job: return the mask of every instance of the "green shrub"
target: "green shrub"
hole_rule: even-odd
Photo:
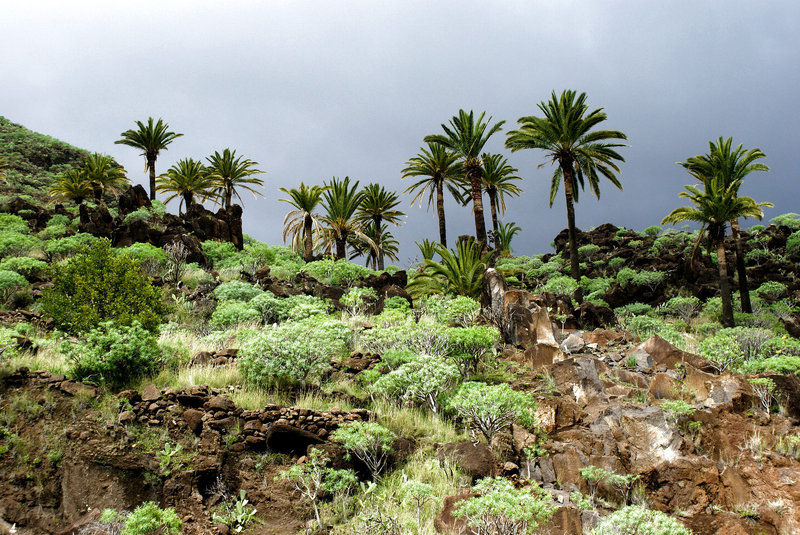
[[[611,259],[607,262],[607,266],[611,269],[616,271],[617,270],[618,270],[624,265],[626,261],[624,258],[620,257],[616,257]]]
[[[301,270],[318,281],[330,285],[336,285],[351,284],[366,277],[374,272],[365,267],[354,264],[344,259],[334,261],[326,259],[307,263]]]
[[[215,268],[218,269],[222,267],[232,259],[235,258],[238,253],[233,243],[225,241],[206,240],[201,243],[201,247],[203,252]]]
[[[355,315],[364,314],[370,306],[374,305],[377,300],[377,293],[373,288],[367,287],[360,287],[362,288],[352,287],[344,294],[340,300],[341,304],[348,308],[351,315]]]
[[[491,535],[510,534],[525,534],[534,532],[536,528],[548,521],[557,508],[552,502],[552,495],[535,484],[530,488],[516,488],[512,482],[502,477],[480,479],[471,490],[476,496],[461,501],[452,514],[457,518],[464,518],[471,529],[471,533]]]
[[[58,260],[72,256],[80,252],[84,252],[100,239],[90,234],[84,233],[80,233],[73,235],[48,241],[45,247],[45,252],[51,260]]]
[[[589,278],[585,276],[582,276],[579,284],[586,294],[592,294],[597,293],[602,295],[608,290],[609,290],[614,279],[601,277],[595,278]]]
[[[634,275],[631,282],[638,286],[647,286],[652,292],[663,282],[666,277],[666,273],[659,271],[640,271]]]
[[[754,248],[747,252],[744,257],[746,263],[750,265],[756,265],[760,263],[765,261],[772,256],[772,253],[764,249],[760,248]]]
[[[648,304],[635,302],[637,303],[632,303],[613,309],[616,315],[622,318],[636,316],[641,316],[650,315],[653,311],[653,307]]]
[[[578,284],[572,277],[564,275],[550,277],[542,288],[543,291],[550,292],[554,294],[570,296],[577,290]]]
[[[13,214],[0,212],[0,230],[18,233],[26,233],[30,230],[27,222],[23,218]]]
[[[796,374],[800,375],[800,356],[790,355],[779,355],[746,362],[741,367],[742,372],[752,374],[771,372],[783,374]]]
[[[600,250],[600,246],[593,244],[587,244],[578,248],[578,252],[579,256],[587,261],[591,261],[592,257],[596,255]]]
[[[685,297],[681,296],[676,296],[667,301],[660,309],[660,312],[665,315],[680,317],[687,323],[689,323],[692,317],[699,311],[701,304],[699,298],[692,296]]]
[[[307,300],[293,300],[290,308],[288,312],[288,319],[295,321],[299,321],[316,317],[323,317],[328,315],[330,306],[321,299],[310,296],[303,296],[303,297],[311,298]]]
[[[467,328],[456,327],[447,329],[445,333],[448,354],[461,371],[464,378],[468,378],[470,372],[476,371],[486,355],[491,352],[494,344],[500,340],[500,334],[497,329],[487,326],[474,326]]]
[[[766,343],[774,337],[773,333],[765,329],[744,327],[720,329],[714,336],[707,338],[700,343],[698,350],[699,354],[710,361],[721,372],[729,368],[735,370],[744,363],[760,357]]]
[[[384,299],[384,311],[390,311],[397,310],[406,313],[411,309],[411,305],[406,298],[399,296],[389,297]]]
[[[380,377],[372,386],[374,392],[385,396],[390,399],[413,405],[426,405],[432,412],[437,413],[440,405],[439,397],[457,384],[460,377],[459,368],[440,357],[426,356],[416,356],[411,361],[401,365],[396,369],[387,374]]]
[[[665,323],[659,319],[648,316],[633,316],[625,321],[625,328],[634,336],[636,336],[643,340],[655,335],[659,336],[680,349],[684,349],[686,344],[683,335],[672,326]]]
[[[765,295],[774,299],[780,299],[788,294],[788,288],[782,283],[775,281],[766,281],[757,288],[756,293]]]
[[[0,258],[15,256],[26,256],[32,251],[41,245],[40,240],[33,236],[4,229],[0,230]]]
[[[787,254],[794,255],[800,254],[800,230],[794,232],[787,238],[785,250]],[[797,228],[796,226],[792,228]]]
[[[692,535],[692,531],[685,527],[678,521],[659,511],[647,509],[637,505],[630,505],[618,510],[603,518],[597,526],[591,531],[591,535],[645,534],[662,535]]]
[[[625,286],[632,282],[637,273],[636,271],[631,268],[626,267],[619,270],[617,274],[617,281],[620,285]]]
[[[648,236],[652,237],[657,236],[661,233],[663,229],[661,227],[654,225],[645,228],[642,233],[646,236]]]
[[[140,274],[138,264],[128,256],[114,256],[108,240],[103,239],[96,242],[87,252],[79,254],[56,268],[52,287],[43,291],[41,303],[43,313],[52,318],[58,327],[70,333],[84,332],[104,321],[112,320],[119,325],[130,325],[136,320],[150,332],[155,332],[166,309],[162,302],[160,290],[153,287],[149,279]]]
[[[536,402],[530,395],[515,391],[506,383],[491,386],[481,382],[464,382],[449,400],[448,406],[470,425],[474,429],[480,431],[491,445],[494,434],[514,422],[529,428],[537,425],[534,413],[536,406]]]
[[[5,304],[8,300],[12,293],[29,285],[29,284],[25,277],[15,271],[7,270],[0,270],[0,305]]]
[[[27,279],[42,278],[47,267],[47,263],[30,257],[8,257],[0,262],[0,271],[13,271],[22,275]]]
[[[371,422],[354,421],[341,424],[331,435],[331,440],[340,444],[347,451],[365,463],[372,476],[373,480],[377,479],[385,467],[393,448],[392,447],[397,438],[393,432],[377,423]]]
[[[124,527],[119,535],[179,535],[181,532],[182,522],[173,508],[162,509],[154,502],[145,502],[137,507],[125,518]]]
[[[306,320],[267,327],[245,340],[241,345],[238,362],[240,369],[248,382],[260,387],[281,386],[303,386],[310,383],[317,383],[327,371],[331,369],[331,359],[346,354],[348,343],[352,336],[348,327],[340,321],[322,321],[312,318]]]
[[[167,257],[163,249],[149,243],[138,242],[124,248],[117,249],[117,254],[124,254],[138,262],[143,272],[147,275],[152,277],[161,275],[167,263]]]
[[[262,294],[262,290],[248,283],[240,281],[231,281],[220,284],[213,292],[219,301],[241,301],[246,302]]]
[[[240,301],[224,301],[219,303],[210,318],[210,324],[217,329],[224,329],[250,323],[260,323],[262,320],[262,314],[248,303]]]
[[[476,319],[480,311],[480,303],[474,299],[466,296],[457,296],[453,297],[444,295],[431,295],[420,298],[419,309],[424,313],[432,315],[438,322],[446,324],[460,324],[466,326],[470,326]]]
[[[770,223],[776,226],[785,226],[794,229],[800,228],[800,214],[794,213],[785,213],[787,214],[782,214],[775,217],[770,220]]]
[[[72,363],[70,374],[73,378],[82,381],[86,380],[103,384],[115,389],[120,388],[141,377],[152,373],[161,365],[161,352],[153,334],[145,329],[136,321],[131,326],[116,325],[112,322],[105,322],[89,332],[85,342],[74,344],[65,343],[62,350]]]

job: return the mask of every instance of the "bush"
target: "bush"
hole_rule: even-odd
[[[660,310],[663,314],[667,315],[680,317],[688,324],[693,316],[697,313],[701,306],[699,298],[692,296],[684,297],[680,296],[676,296],[667,301]]]
[[[512,482],[503,477],[483,478],[472,488],[472,492],[479,495],[463,500],[455,509],[452,515],[458,518],[465,518],[473,533],[480,535],[526,534],[534,531],[540,525],[546,523],[558,508],[552,503],[552,495],[535,485],[530,489],[516,488]]]
[[[359,335],[358,344],[360,351],[367,353],[375,353],[384,355],[389,350],[403,348],[417,354],[427,354],[437,356],[446,356],[449,349],[448,345],[447,328],[442,325],[422,318],[419,322],[415,322],[410,318],[403,323],[386,326],[378,326],[364,331]]]
[[[663,282],[666,277],[666,273],[659,271],[640,271],[634,275],[631,282],[638,286],[647,286],[652,292]]]
[[[149,279],[140,274],[138,264],[128,256],[115,256],[107,239],[97,241],[87,252],[77,255],[56,269],[52,287],[43,291],[41,302],[43,314],[52,318],[58,327],[70,333],[84,332],[103,322],[112,320],[118,325],[130,325],[137,322],[152,333],[158,329],[161,317],[166,311],[159,290],[153,287]]]
[[[120,535],[179,535],[181,531],[182,522],[173,508],[162,509],[154,502],[145,502],[139,506],[125,518],[125,523]]]
[[[786,244],[786,253],[793,255],[800,254],[800,231],[796,231],[791,234],[787,239]]]
[[[225,329],[249,323],[260,323],[262,320],[262,314],[248,303],[240,301],[222,301],[216,308],[212,314],[210,320],[210,324],[217,329]]]
[[[462,418],[467,421],[472,428],[480,431],[491,445],[494,434],[513,422],[517,422],[524,427],[532,427],[536,425],[534,412],[536,408],[536,402],[530,395],[515,391],[506,383],[491,386],[481,382],[464,382],[448,402],[449,407]]]
[[[625,325],[626,329],[634,336],[636,336],[643,340],[655,335],[659,336],[667,341],[671,344],[681,349],[685,349],[685,338],[673,326],[669,325],[658,319],[648,316],[635,316],[626,320]]]
[[[780,355],[743,363],[742,370],[744,373],[755,374],[769,372],[784,374],[796,374],[800,375],[800,357],[792,355]]]
[[[301,386],[318,382],[327,371],[331,369],[331,358],[345,354],[351,335],[349,328],[341,321],[320,321],[313,319],[267,327],[251,336],[241,344],[239,366],[247,381],[259,387],[282,386]]]
[[[757,294],[762,294],[774,299],[780,299],[788,294],[788,288],[782,283],[775,281],[766,281],[759,286],[756,291]]]
[[[635,302],[637,303],[631,303],[614,309],[615,314],[620,317],[628,317],[649,315],[653,311],[653,307],[648,304]]]
[[[371,386],[375,393],[381,394],[390,399],[395,399],[408,404],[423,404],[428,406],[434,414],[438,412],[440,396],[445,393],[457,384],[460,377],[459,368],[441,358],[426,355],[416,357],[380,378]]]
[[[15,271],[7,270],[0,270],[0,306],[4,305],[9,299],[12,293],[29,285],[29,284],[25,277]]]
[[[116,325],[112,322],[103,322],[97,328],[90,331],[85,343],[67,344],[62,349],[69,360],[73,363],[70,372],[72,378],[82,381],[87,380],[103,384],[115,389],[120,388],[141,377],[153,373],[161,363],[161,353],[154,335],[136,322],[129,326]]]
[[[617,281],[620,285],[625,286],[632,282],[637,273],[636,271],[631,268],[626,267],[619,270],[617,274]]]
[[[449,328],[445,333],[447,341],[447,352],[457,365],[466,380],[471,371],[476,371],[484,356],[491,351],[494,344],[501,338],[497,329],[487,326],[475,326],[468,328]]]
[[[600,250],[600,246],[593,244],[587,244],[578,248],[578,252],[579,256],[587,261],[591,261],[592,257],[596,255]]]
[[[611,259],[607,262],[608,269],[609,268],[613,270],[618,270],[624,265],[626,261],[624,258],[620,257],[616,257]]]
[[[370,307],[376,303],[377,299],[377,293],[373,288],[367,287],[358,288],[354,287],[349,289],[340,300],[341,304],[348,308],[350,315],[358,315],[365,314]]]
[[[262,294],[262,290],[248,283],[240,281],[231,281],[220,284],[213,292],[219,301],[241,301],[246,302]]]
[[[543,291],[550,292],[554,294],[570,296],[577,290],[578,284],[572,277],[564,275],[550,277],[542,288]]]
[[[152,277],[161,275],[167,263],[167,257],[163,249],[149,243],[139,242],[117,250],[117,254],[124,254],[135,260],[140,266],[143,272],[147,275]]]
[[[45,252],[51,260],[57,260],[72,256],[80,252],[84,252],[101,239],[90,234],[84,233],[79,233],[74,235],[53,240],[48,242],[45,248]]]
[[[13,271],[22,275],[28,280],[42,278],[47,267],[47,263],[30,257],[10,257],[0,261],[0,272],[5,271]]]
[[[646,236],[648,236],[652,237],[657,236],[661,233],[663,229],[661,227],[654,225],[645,228],[642,233]]]
[[[467,327],[473,324],[480,311],[480,303],[474,299],[466,296],[459,296],[453,297],[442,295],[432,295],[421,298],[419,305],[419,309],[423,312],[432,315],[438,322],[446,324],[460,324]]]
[[[582,276],[579,284],[586,294],[596,294],[601,297],[608,290],[609,290],[614,279],[601,277],[595,278],[589,278],[585,276]]]
[[[0,212],[0,227],[5,231],[9,231],[19,233],[26,233],[30,230],[27,222],[23,218],[13,214]]]
[[[40,241],[33,236],[3,229],[0,232],[0,258],[12,256],[25,256],[40,245]]]
[[[225,241],[206,240],[202,242],[201,247],[203,252],[212,264],[216,270],[225,266],[226,268],[228,263],[234,259],[238,253],[233,243]]]
[[[344,259],[337,260],[335,261],[326,259],[308,263],[300,270],[320,282],[331,285],[348,285],[362,279],[375,272],[365,267],[354,264]]]
[[[692,531],[685,527],[678,521],[659,511],[652,510],[636,505],[631,505],[618,510],[603,518],[597,526],[591,531],[591,535],[617,535],[622,533],[627,534],[692,535]]]
[[[770,223],[776,226],[785,226],[794,229],[800,228],[800,214],[794,213],[785,213],[787,214],[782,214],[775,217],[770,220]]]
[[[342,423],[331,435],[331,440],[340,443],[345,450],[354,455],[364,463],[370,471],[374,481],[384,469],[392,451],[392,447],[397,437],[393,432],[377,423],[358,421]]]

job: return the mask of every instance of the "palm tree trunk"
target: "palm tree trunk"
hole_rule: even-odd
[[[190,207],[193,205],[194,201],[192,192],[187,191],[182,194],[183,199],[185,206],[185,211],[188,212]]]
[[[446,237],[446,228],[444,204],[443,181],[440,180],[436,182],[436,193],[437,211],[439,224],[440,242],[443,247],[447,248]]]
[[[724,245],[724,234],[717,242],[717,254],[720,282],[720,289],[722,304],[722,322],[724,327],[734,327],[734,321],[730,288],[729,283],[727,263],[726,255]]]
[[[155,167],[156,159],[147,159],[147,166],[149,170],[150,194],[150,199],[151,201],[156,199],[156,174]]]
[[[498,222],[496,204],[496,193],[489,192],[488,194],[490,202],[490,210],[492,221],[493,228],[495,235],[495,239],[497,238],[498,226]]]
[[[376,231],[376,254],[377,270],[382,271],[384,270],[384,258],[382,246],[382,239],[381,228],[382,218],[379,214],[373,217],[373,223],[375,227]]]
[[[225,207],[226,211],[230,209],[232,202],[232,185],[227,185],[225,188]]]
[[[346,234],[341,234],[335,238],[336,248],[336,256],[337,260],[346,258],[346,243],[347,239]]]
[[[304,217],[303,240],[303,245],[304,259],[307,263],[313,261],[313,249],[312,226],[312,218],[310,213],[306,213]]]
[[[473,212],[475,221],[476,233],[476,240],[484,250],[487,246],[487,239],[484,216],[482,198],[481,178],[479,173],[471,172],[468,177],[471,185],[471,193],[473,204]]]
[[[580,270],[578,254],[578,247],[576,234],[574,205],[573,196],[573,178],[572,161],[561,164],[563,174],[565,198],[566,202],[568,230],[569,246],[571,270],[571,275],[576,281],[580,281]]]
[[[741,305],[742,311],[746,313],[752,313],[752,307],[749,292],[743,249],[739,230],[738,219],[730,221],[731,232],[735,245],[735,256]]]

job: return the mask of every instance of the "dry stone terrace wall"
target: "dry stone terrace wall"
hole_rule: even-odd
[[[141,423],[156,426],[167,426],[187,428],[197,435],[201,435],[204,428],[230,433],[234,430],[240,430],[239,448],[265,449],[272,428],[296,428],[324,440],[343,422],[370,420],[372,413],[366,409],[317,411],[303,408],[268,405],[258,410],[242,410],[220,389],[198,386],[181,389],[160,389],[150,384],[140,393],[135,390],[124,390],[116,396],[121,400],[126,399],[127,403],[121,403],[121,411],[118,417],[119,423]],[[45,383],[52,388],[73,396],[96,397],[101,393],[99,388],[68,379],[64,376],[44,371],[32,371],[22,368],[6,379],[8,383],[21,386],[30,381]],[[237,450],[237,443],[232,447]]]

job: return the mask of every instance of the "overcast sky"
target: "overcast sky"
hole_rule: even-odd
[[[551,208],[547,208],[551,168],[538,151],[526,150],[512,154],[503,148],[505,136],[519,117],[538,114],[537,104],[565,88],[587,93],[590,109],[602,107],[609,117],[603,127],[628,134],[620,178],[625,191],[603,182],[599,202],[586,191],[576,208],[578,227],[585,229],[607,222],[638,229],[657,223],[684,200],[676,196],[691,179],[675,162],[707,151],[708,141],[723,136],[764,151],[772,171],[749,176],[743,193],[775,204],[764,219],[799,210],[798,201],[797,98],[800,85],[800,3],[795,1],[745,2],[735,0],[662,2],[624,1],[326,1],[312,2],[198,1],[29,1],[4,4],[0,37],[0,116],[85,149],[110,154],[125,166],[132,181],[146,184],[144,161],[135,149],[112,143],[137,120],[162,117],[175,132],[184,133],[157,160],[159,174],[182,157],[199,159],[228,147],[259,163],[265,181],[264,198],[244,197],[245,232],[268,243],[280,244],[283,217],[289,208],[278,189],[347,176],[364,184],[375,181],[401,192],[410,182],[399,179],[405,162],[421,149],[423,136],[437,132],[462,107],[507,121],[503,132],[493,137],[487,149],[504,153],[523,179],[524,195],[510,202],[504,220],[517,222],[523,230],[511,243],[518,254],[546,253],[554,236],[567,225],[562,193]],[[439,236],[434,211],[408,206],[411,196],[405,195],[406,225],[392,231],[401,244],[400,264],[405,266],[419,253],[412,242]],[[447,203],[448,236],[475,232],[470,209]]]

